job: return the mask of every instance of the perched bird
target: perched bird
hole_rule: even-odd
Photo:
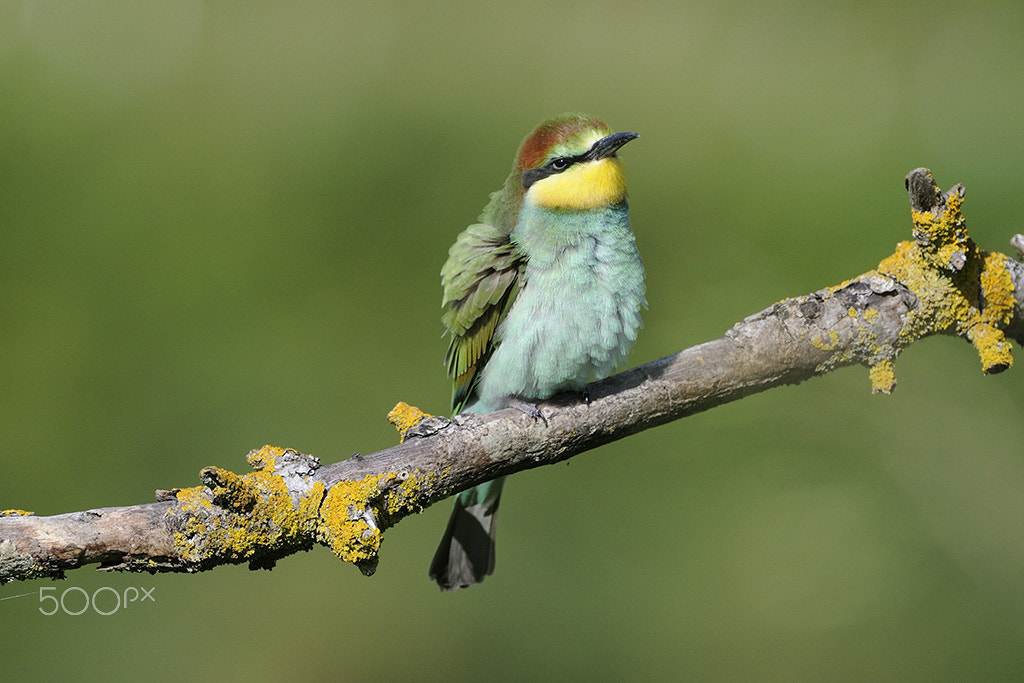
[[[442,270],[444,324],[451,339],[445,363],[453,380],[452,412],[485,413],[513,405],[525,410],[537,408],[528,402],[543,399],[563,390],[581,390],[588,382],[606,377],[623,364],[641,325],[640,311],[646,306],[643,268],[629,221],[624,172],[615,152],[638,135],[631,132],[613,133],[601,120],[585,114],[567,114],[543,122],[521,142],[512,171],[501,190],[494,192],[479,219],[458,237]],[[495,521],[504,478],[499,478],[461,493],[430,567],[430,576],[446,591],[477,584],[493,572]]]

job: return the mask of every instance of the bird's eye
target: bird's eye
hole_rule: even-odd
[[[557,171],[561,171],[566,169],[570,164],[569,159],[560,157],[552,160],[549,165],[553,170]]]

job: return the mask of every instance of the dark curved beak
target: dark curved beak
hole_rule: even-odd
[[[589,150],[585,153],[583,158],[588,161],[601,159],[614,156],[618,149],[630,141],[639,137],[638,133],[632,132],[619,132],[607,136],[595,142]]]

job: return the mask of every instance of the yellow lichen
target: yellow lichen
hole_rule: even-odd
[[[173,509],[183,510],[191,512],[198,512],[200,508],[210,508],[213,506],[212,499],[207,488],[203,486],[199,486],[181,489],[177,489],[174,495],[180,504]]]
[[[1012,318],[1016,303],[1015,290],[1010,272],[1006,264],[1007,257],[1000,253],[982,252],[984,259],[984,266],[980,275],[980,282],[985,310],[994,321],[1005,326]]]
[[[431,473],[425,474],[417,470],[405,477],[397,487],[390,490],[386,500],[386,511],[389,516],[395,516],[399,514],[407,514],[411,512],[418,512],[422,509],[423,491],[424,487],[437,481],[438,475]]]
[[[274,472],[277,464],[277,460],[290,452],[295,452],[290,449],[266,445],[263,447],[249,452],[246,459],[250,466],[255,470],[265,470],[270,472]]]
[[[328,547],[342,560],[354,563],[365,573],[372,573],[375,568],[383,530],[392,524],[392,518],[403,516],[421,510],[422,490],[425,484],[436,479],[434,474],[425,475],[418,470],[411,473],[403,472],[367,476],[363,480],[338,482],[328,491],[319,513],[321,522],[317,530],[317,540]]]
[[[406,432],[425,418],[431,417],[431,415],[424,412],[417,407],[408,404],[404,402],[400,402],[387,414],[387,419],[396,429],[403,438]]]
[[[319,512],[320,522],[317,532],[318,540],[326,545],[342,560],[354,563],[362,569],[371,573],[375,566],[381,539],[380,525],[377,520],[378,516],[369,501],[380,496],[378,484],[384,475],[370,475],[359,481],[335,483],[327,493]]]
[[[206,468],[203,474],[209,485],[178,490],[175,495],[179,503],[170,509],[167,515],[185,518],[184,528],[175,534],[175,547],[182,560],[197,563],[214,560],[239,561],[262,555],[270,557],[291,547],[309,547],[318,520],[317,513],[324,494],[324,484],[316,482],[295,502],[283,478],[273,472],[273,465],[241,476],[219,468]]]
[[[840,338],[838,332],[830,329],[827,341],[818,336],[813,337],[809,342],[816,348],[823,351],[831,351],[836,349],[840,343]]]
[[[294,479],[290,490],[286,477],[294,477],[296,457],[305,458],[291,450],[267,446],[249,454],[249,461],[257,470],[241,475],[216,467],[205,468],[201,473],[205,486],[175,490],[177,502],[167,513],[176,529],[175,547],[181,559],[199,566],[210,563],[249,561],[254,566],[270,566],[276,557],[296,549],[305,549],[317,542],[327,546],[341,559],[355,564],[366,574],[372,573],[376,565],[383,530],[393,524],[392,520],[420,510],[424,486],[438,475],[425,475],[420,472],[397,472],[368,476],[358,481],[340,481],[327,490],[323,482],[304,479],[307,486],[301,495],[296,494]]]
[[[27,511],[19,509],[8,509],[0,511],[0,517],[5,516],[34,516],[34,512]]]
[[[873,393],[891,394],[896,385],[894,362],[890,359],[886,358],[880,360],[869,367],[869,377],[871,381]]]
[[[983,371],[987,373],[996,373],[1007,369],[1012,366],[1011,344],[1006,340],[1003,331],[987,324],[979,324],[969,330],[967,336],[978,352],[982,363]]]
[[[878,272],[891,277],[908,287],[918,297],[918,306],[908,312],[900,336],[901,345],[906,345],[929,334],[940,333],[955,334],[969,339],[978,351],[983,370],[988,373],[1007,369],[1012,364],[1011,347],[1001,329],[1011,319],[1015,302],[1013,284],[1005,264],[1005,255],[982,252],[967,234],[961,210],[962,195],[952,192],[946,195],[946,208],[938,215],[931,211],[912,212],[916,240],[899,243],[894,254],[879,263]]]
[[[224,469],[215,467],[206,467],[201,473],[202,477],[210,482],[207,486],[213,494],[215,500],[223,506],[242,511],[249,510],[256,504],[258,492],[253,485],[253,480]]]

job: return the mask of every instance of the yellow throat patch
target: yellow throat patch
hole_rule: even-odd
[[[552,209],[571,210],[590,210],[605,207],[621,202],[626,197],[626,184],[622,165],[618,158],[610,157],[593,161],[578,163],[564,172],[539,180],[529,187],[525,198],[537,205]]]

